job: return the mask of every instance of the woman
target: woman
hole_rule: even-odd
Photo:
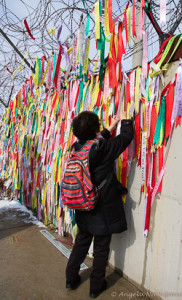
[[[78,233],[76,237],[75,243],[68,262],[66,270],[66,288],[75,289],[79,284],[81,279],[79,275],[80,265],[84,260],[94,236],[94,257],[92,270],[90,278],[90,297],[95,298],[106,289],[107,284],[105,278],[105,273],[109,254],[111,237],[112,233],[121,233],[127,229],[126,221],[122,199],[122,194],[126,194],[126,189],[117,180],[114,168],[114,162],[119,156],[128,146],[132,140],[133,136],[133,120],[126,120],[126,113],[122,110],[119,118],[116,117],[112,118],[111,124],[108,129],[104,129],[100,134],[100,126],[98,116],[92,112],[86,111],[81,113],[73,119],[72,126],[74,135],[79,139],[75,144],[75,150],[79,151],[88,140],[91,140],[100,136],[104,137],[99,139],[99,143],[91,148],[89,154],[89,167],[93,183],[98,187],[103,181],[105,183],[101,190],[99,201],[94,209],[90,211],[75,211],[75,217],[78,228]],[[113,139],[109,139],[112,131],[115,127],[121,120],[121,127],[120,134]]]

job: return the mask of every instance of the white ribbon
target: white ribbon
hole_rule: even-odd
[[[166,0],[160,0],[160,24],[166,24]]]
[[[142,184],[143,186],[145,182],[146,170],[146,132],[142,132],[142,143],[141,148],[142,146],[141,152],[142,150],[141,155],[141,166],[142,180]]]

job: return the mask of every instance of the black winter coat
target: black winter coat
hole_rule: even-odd
[[[132,140],[133,136],[133,120],[121,120],[121,130],[119,135],[112,139],[108,139],[110,136],[110,132],[105,128],[101,133],[104,138],[99,140],[99,145],[91,148],[89,155],[89,166],[93,183],[98,186],[106,177],[106,182],[101,191],[99,200],[95,208],[90,211],[83,211],[75,210],[75,219],[78,226],[82,231],[90,233],[96,236],[102,235],[106,235],[114,233],[119,233],[126,230],[127,226],[123,204],[122,195],[124,193],[124,189],[117,179],[114,168],[114,162],[118,157],[128,146]],[[78,141],[75,145],[75,150],[78,152],[86,141]]]

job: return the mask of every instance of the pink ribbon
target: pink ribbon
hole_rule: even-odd
[[[73,35],[73,59],[72,70],[75,71],[76,71],[76,63],[77,49],[77,39],[74,33]]]
[[[166,166],[163,166],[161,170],[158,178],[153,191],[152,193],[152,197],[151,206],[152,206],[155,199],[156,194],[160,185],[162,179],[166,169]]]
[[[137,36],[141,38],[142,36],[143,26],[144,22],[143,18],[144,20],[144,14],[142,6],[142,3],[141,3],[139,16],[138,23],[138,29]]]
[[[142,66],[142,71],[144,78],[147,78],[148,74],[148,53],[147,49],[148,33],[145,31],[143,31],[143,51]]]

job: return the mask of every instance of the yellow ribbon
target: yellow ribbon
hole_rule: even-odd
[[[108,0],[105,0],[105,5],[104,18],[104,22],[105,34],[107,38],[110,34],[109,29],[108,12]]]
[[[19,70],[21,70],[23,65],[24,60],[29,54],[30,53],[26,53],[23,59],[19,68]]]
[[[96,40],[99,39],[100,39],[100,13],[99,2],[101,1],[97,1],[95,4],[95,36]]]
[[[55,26],[53,26],[53,28],[48,29],[48,33],[50,36],[51,32],[54,36],[55,34]]]
[[[17,70],[16,68],[13,73],[12,82],[14,80]]]
[[[67,51],[68,54],[72,52],[73,48],[73,47],[74,46],[70,47]]]
[[[45,205],[46,195],[48,186],[48,182],[47,182],[44,189],[42,200],[42,205],[46,206]]]
[[[142,68],[138,67],[136,73],[136,79],[135,94],[135,112],[136,114],[139,113],[139,91],[140,81],[141,69]]]
[[[84,64],[84,74],[86,74],[88,70],[89,55],[90,43],[90,39],[88,38],[87,42],[85,55]]]
[[[127,10],[127,14],[128,24],[128,42],[130,45],[131,41],[131,12],[130,5]]]
[[[44,83],[47,72],[49,67],[50,61],[50,60],[49,58],[47,65],[47,66],[42,79],[40,83],[40,85],[41,87],[43,83]]]
[[[109,96],[107,99],[106,110],[106,114],[105,127],[108,128],[109,126],[109,103],[110,105]]]

